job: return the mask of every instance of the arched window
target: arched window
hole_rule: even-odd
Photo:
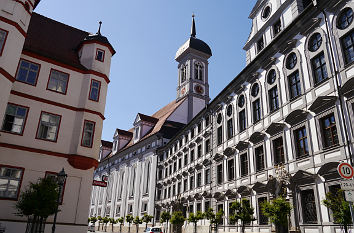
[[[117,186],[118,187],[122,187],[124,186],[123,181],[124,183],[124,177],[125,173],[123,172],[122,171],[120,178],[120,180]],[[118,188],[118,198],[121,199],[122,197],[122,188]]]
[[[233,118],[233,108],[232,104],[231,104],[227,106],[226,113],[226,121],[227,119],[226,123],[227,139],[229,140],[233,137],[234,133]]]
[[[181,79],[181,83],[185,82],[186,81],[187,73],[187,67],[183,65],[180,70]]]
[[[342,30],[346,28],[352,23],[353,19],[353,10],[350,8],[345,8],[340,14],[337,21],[337,27]]]
[[[246,130],[247,124],[246,111],[245,104],[245,96],[246,95],[242,94],[238,97],[238,118],[239,128],[239,132]]]
[[[285,65],[286,69],[284,70],[286,78],[288,93],[289,99],[292,100],[296,99],[297,97],[301,96],[302,92],[302,74],[300,60],[301,59],[299,51],[294,49],[293,51],[288,54],[285,61],[286,61]]]
[[[135,181],[136,175],[136,168],[134,168],[136,167],[132,168],[131,175],[131,183],[130,192],[130,196],[133,196],[134,194]]]
[[[266,75],[267,84],[268,100],[269,111],[270,113],[275,111],[279,109],[280,105],[279,90],[278,92],[279,84],[278,76],[277,73],[275,65],[272,69],[270,69]]]
[[[261,113],[260,88],[259,84],[256,82],[252,85],[251,89],[251,93],[252,111],[252,115],[253,121],[254,123],[259,121],[261,118]]]
[[[295,53],[296,52],[293,52],[289,54],[286,60],[286,65],[287,69],[292,69],[296,66],[297,62],[297,57]]]
[[[194,78],[198,80],[201,80],[202,82],[203,78],[203,65],[201,63],[197,62],[196,61],[194,69],[195,73],[195,74]]]

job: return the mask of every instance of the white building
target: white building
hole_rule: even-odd
[[[61,211],[58,215],[56,232],[87,232],[87,216],[91,189],[93,169],[98,165],[98,157],[109,75],[111,58],[115,52],[107,38],[98,33],[92,34],[55,21],[33,12],[39,1],[31,0],[24,1],[0,0],[0,7],[0,153],[0,223],[6,227],[6,232],[11,233],[25,232],[27,218],[16,216],[15,204],[21,192],[25,190],[30,182],[35,182],[40,178],[52,173],[58,173],[63,167],[68,176],[65,184],[62,203],[59,207]],[[50,231],[53,217],[49,217],[47,221],[46,232]]]
[[[108,187],[94,187],[91,199],[90,216],[105,216],[118,217],[130,214],[134,216],[141,216],[145,213],[155,216],[155,200],[157,158],[156,150],[163,146],[187,123],[206,106],[209,101],[208,70],[208,59],[212,54],[208,45],[204,42],[196,38],[196,32],[194,18],[193,19],[190,38],[181,46],[176,55],[176,60],[179,62],[178,67],[178,77],[177,98],[151,116],[138,113],[133,123],[133,128],[127,131],[119,129],[114,132],[112,153],[108,156],[102,159],[98,168],[95,172],[94,179],[101,180],[102,176],[108,176]]]
[[[237,199],[246,198],[254,208],[256,220],[248,225],[246,231],[257,232],[271,232],[271,226],[262,213],[259,203],[275,198],[274,179],[278,165],[282,164],[291,177],[287,190],[287,198],[294,207],[291,213],[289,225],[292,232],[338,232],[340,228],[334,221],[330,211],[322,203],[326,193],[338,190],[340,178],[336,170],[339,161],[353,161],[354,100],[354,53],[353,0],[258,0],[250,15],[253,23],[250,35],[245,45],[247,66],[203,109],[193,112],[193,118],[187,117],[186,125],[168,140],[164,140],[150,158],[157,162],[157,167],[152,166],[152,176],[156,176],[156,181],[149,181],[156,189],[151,190],[147,195],[155,200],[155,210],[149,205],[149,214],[153,213],[157,222],[161,211],[172,211],[178,198],[184,203],[184,212],[205,211],[209,206],[216,210],[223,208],[226,217],[220,227],[225,231],[240,231],[240,225],[228,221],[230,203]],[[199,79],[198,62],[202,62],[202,66],[206,67],[207,60],[193,61],[194,50],[185,48],[193,44],[193,39],[177,51],[176,59],[179,63],[180,76],[177,101],[185,91],[193,98],[207,89],[207,69]],[[125,167],[124,157],[130,161],[138,161],[139,155],[122,150],[122,155],[100,163],[95,175],[109,174],[110,169]],[[100,205],[101,211],[109,202],[93,191],[92,215],[104,215],[95,211]],[[123,190],[129,188],[128,183],[113,182],[118,188],[107,190],[109,195],[117,193],[113,190]],[[122,216],[128,213],[139,216],[142,209],[137,208],[138,212],[122,210],[117,216]],[[205,82],[205,86],[190,88],[200,81]],[[193,55],[188,55],[188,51],[193,51]],[[122,201],[130,201],[123,196]],[[130,133],[133,138],[134,127]],[[200,225],[208,224],[205,220]],[[144,181],[138,184],[143,187]],[[132,166],[139,164],[131,162]]]

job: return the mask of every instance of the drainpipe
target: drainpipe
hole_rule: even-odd
[[[322,11],[323,15],[324,15],[325,23],[329,41],[330,50],[331,58],[333,62],[334,75],[333,74],[333,72],[331,72],[335,79],[336,83],[336,87],[338,96],[339,97],[341,113],[341,118],[343,119],[344,133],[348,151],[349,155],[349,159],[351,164],[354,165],[353,159],[352,156],[351,146],[350,145],[352,144],[350,139],[349,138],[347,130],[347,126],[344,115],[344,108],[345,104],[343,100],[342,96],[339,90],[340,84],[339,86],[338,75],[338,71],[335,62],[333,51],[331,35],[330,33],[329,26],[326,13],[323,9]],[[346,155],[347,160],[348,159],[348,155]]]

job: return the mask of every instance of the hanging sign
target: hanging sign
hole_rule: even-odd
[[[350,191],[354,191],[354,180],[350,180],[346,179],[345,180],[341,180],[340,183],[342,191],[343,190]]]
[[[92,185],[94,186],[107,187],[107,182],[95,180],[93,180],[93,184]]]
[[[348,163],[340,163],[337,168],[337,170],[340,176],[345,179],[349,179],[353,178],[354,172],[353,167]]]

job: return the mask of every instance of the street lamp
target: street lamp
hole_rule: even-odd
[[[64,185],[67,177],[67,175],[64,170],[64,168],[62,168],[62,169],[57,175],[57,182],[59,190],[58,194],[56,210],[55,212],[53,224],[52,229],[52,233],[56,232],[55,231],[56,220],[58,211],[58,207],[60,202],[61,195],[63,188]]]

